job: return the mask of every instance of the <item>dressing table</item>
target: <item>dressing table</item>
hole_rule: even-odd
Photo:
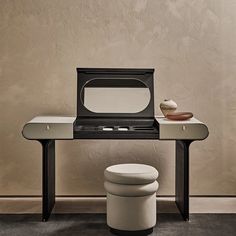
[[[154,89],[153,82],[154,69],[127,69],[83,68],[77,68],[77,116],[70,117],[48,116],[39,116],[26,123],[21,132],[26,139],[39,141],[42,146],[43,171],[42,192],[42,220],[47,222],[55,203],[55,140],[62,140],[85,139],[125,139],[175,140],[176,144],[175,191],[175,198],[176,204],[184,220],[189,220],[189,147],[192,142],[196,140],[204,140],[208,135],[208,129],[206,125],[195,118],[185,121],[170,121],[163,117],[155,117],[154,112]]]

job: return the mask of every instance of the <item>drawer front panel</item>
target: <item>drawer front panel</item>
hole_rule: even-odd
[[[200,124],[160,124],[159,129],[160,127],[160,139],[170,139],[168,140],[181,139],[200,140],[205,139],[208,135],[208,131],[207,127],[203,124],[199,123]]]
[[[24,137],[28,139],[73,139],[73,124],[67,123],[30,123],[26,124],[22,132]]]

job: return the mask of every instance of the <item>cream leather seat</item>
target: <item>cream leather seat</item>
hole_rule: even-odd
[[[104,171],[105,181],[104,186],[107,192],[107,222],[112,232],[119,234],[126,233],[126,231],[134,231],[137,233],[151,233],[153,227],[156,223],[156,192],[158,188],[158,184],[156,180],[158,176],[158,171],[152,166],[140,164],[121,164],[117,165],[111,166]]]

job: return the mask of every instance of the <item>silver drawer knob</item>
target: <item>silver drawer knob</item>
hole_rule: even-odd
[[[50,130],[50,126],[48,125],[46,125],[46,130]]]
[[[184,124],[182,127],[183,132],[184,131],[186,130],[186,126]]]

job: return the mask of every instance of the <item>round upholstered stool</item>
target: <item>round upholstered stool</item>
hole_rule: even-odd
[[[104,186],[107,192],[107,223],[113,233],[120,235],[146,235],[151,233],[156,223],[156,192],[158,188],[158,183],[156,180],[158,176],[158,172],[154,167],[141,164],[121,164],[108,167],[104,172],[105,180]]]

